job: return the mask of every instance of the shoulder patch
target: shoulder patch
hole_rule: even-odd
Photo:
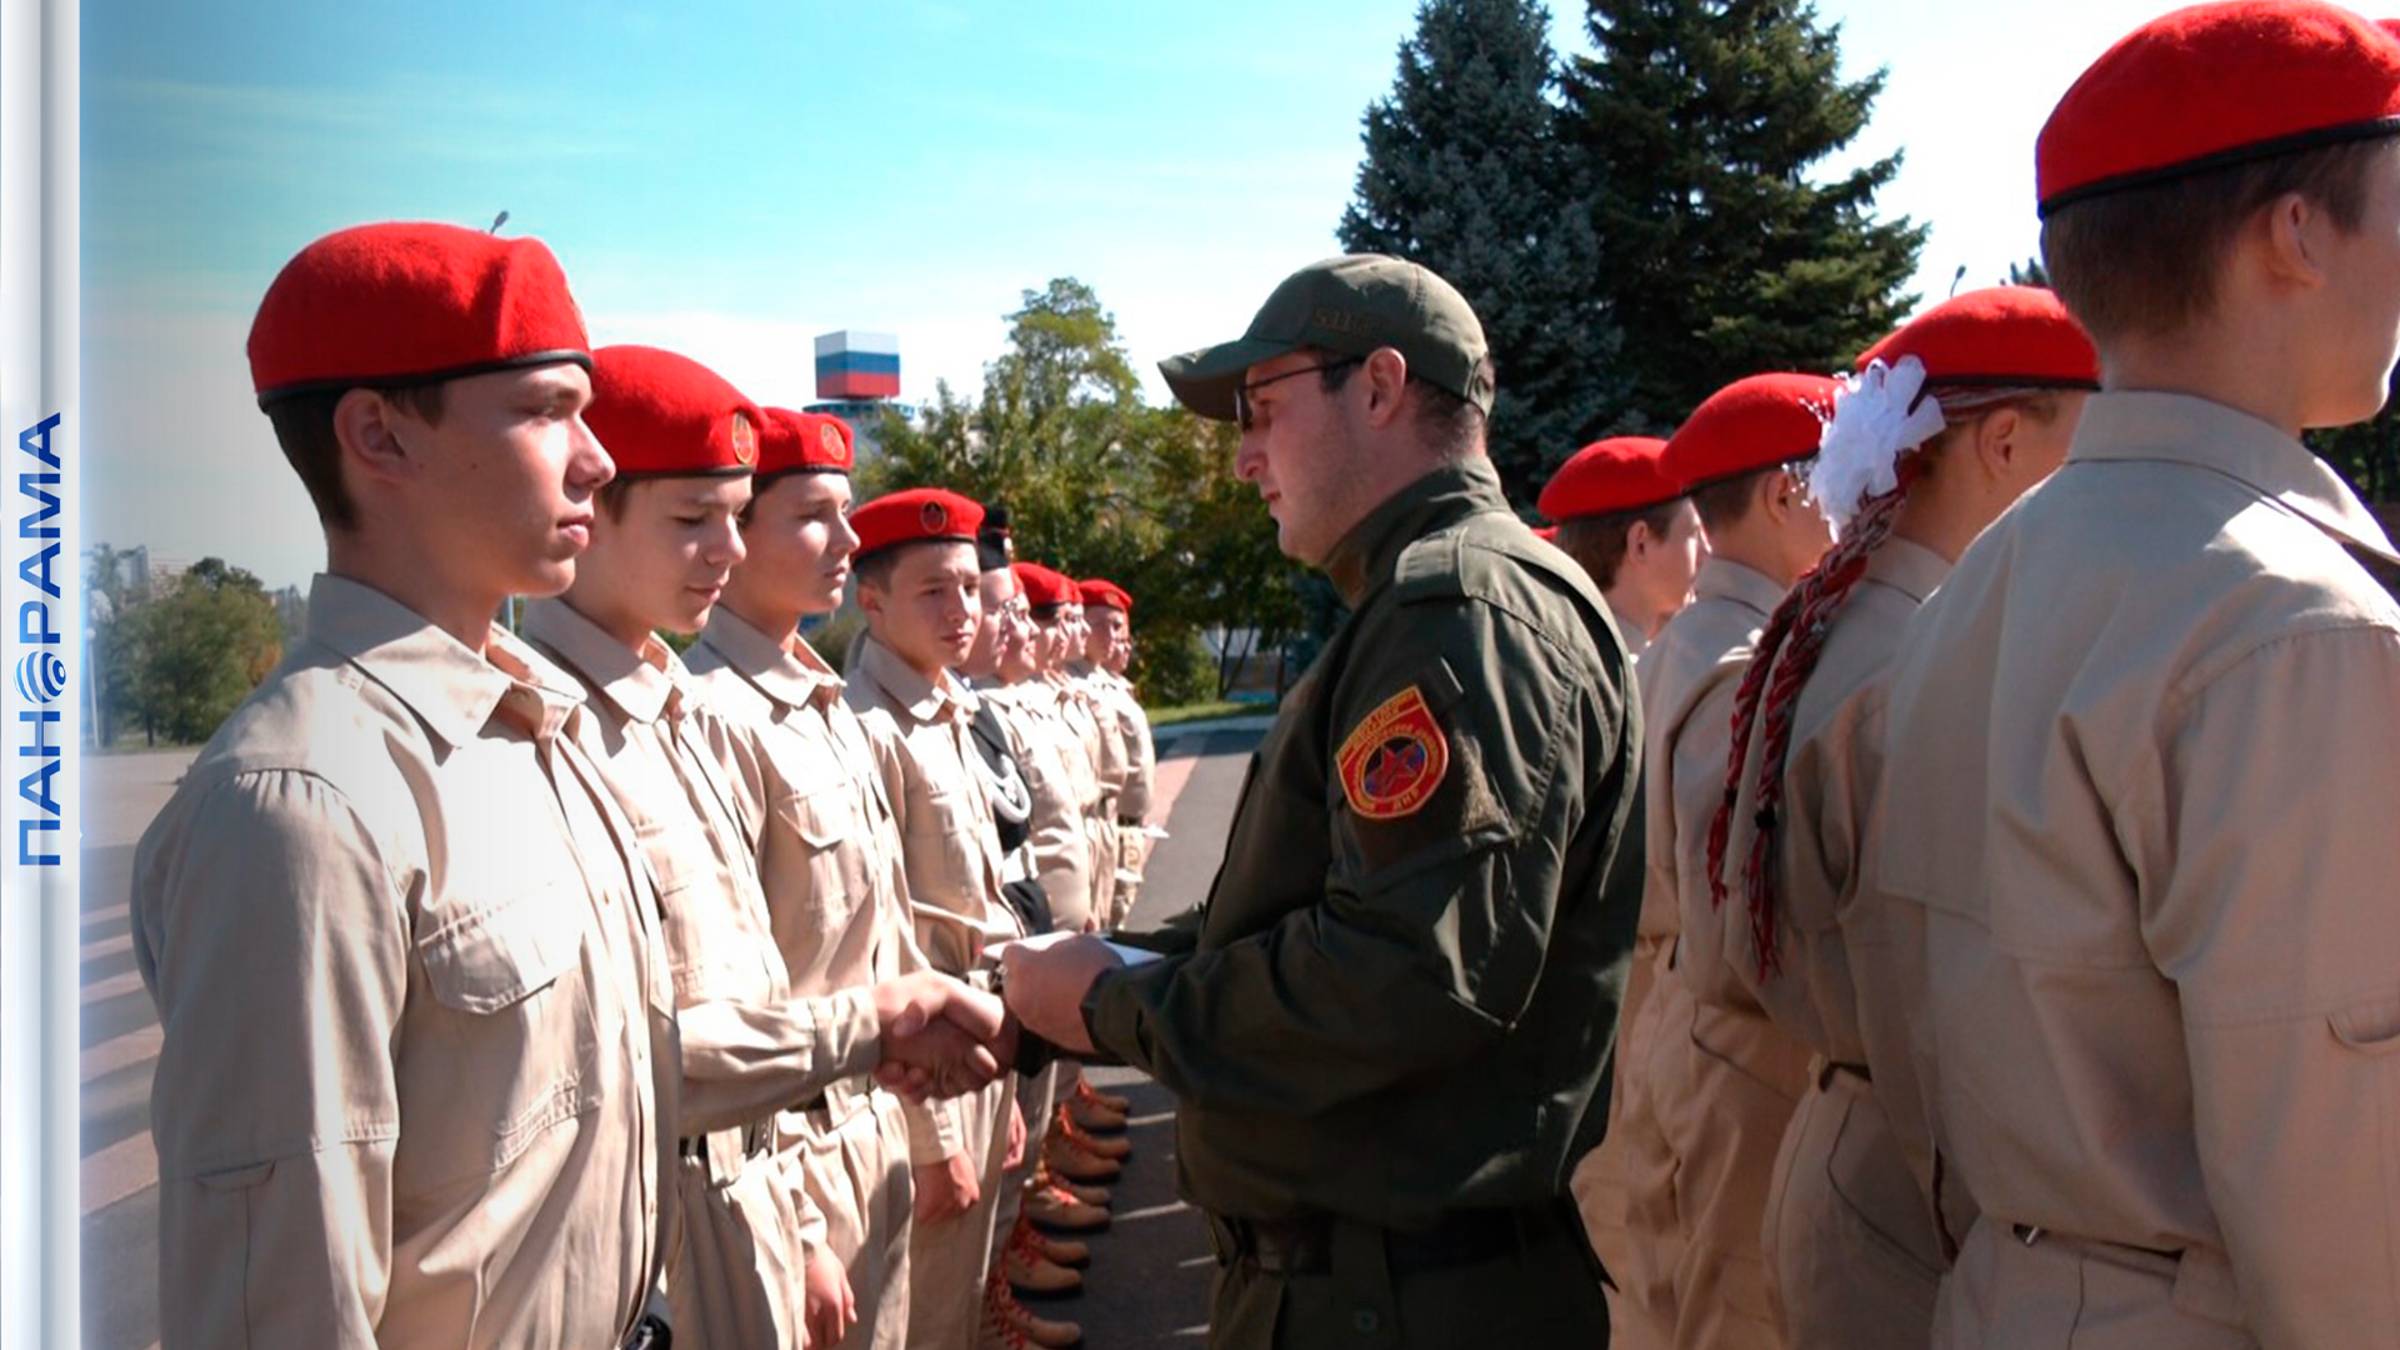
[[[1369,713],[1340,745],[1336,759],[1340,779],[1351,810],[1363,820],[1388,820],[1406,817],[1423,807],[1442,783],[1449,769],[1449,744],[1418,686],[1413,684]]]

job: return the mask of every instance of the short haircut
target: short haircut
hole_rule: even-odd
[[[1452,457],[1461,457],[1480,446],[1485,430],[1485,414],[1475,404],[1411,371],[1406,382],[1415,395],[1414,415],[1418,429],[1438,448]],[[1358,369],[1361,362],[1339,358],[1321,349],[1303,348],[1321,360],[1333,362],[1320,371],[1320,387],[1327,393],[1336,393],[1345,387],[1351,374]],[[1493,364],[1488,356],[1478,364],[1477,373],[1483,382],[1493,383]]]
[[[2102,345],[2116,338],[2172,334],[2207,316],[2217,299],[2217,275],[2237,234],[2261,210],[2286,193],[2296,193],[2325,210],[2340,230],[2353,234],[2363,221],[2372,168],[2395,142],[2388,136],[2299,151],[2086,199],[2061,208],[2042,226],[2042,254],[2051,284],[2071,312]]]
[[[915,539],[881,548],[863,557],[853,557],[853,576],[860,585],[872,585],[879,589],[887,589],[901,559],[913,551],[964,542],[950,539]]]
[[[1785,471],[1782,466],[1770,466],[1744,472],[1705,484],[1693,490],[1690,497],[1705,528],[1713,532],[1728,529],[1739,524],[1746,518],[1755,499],[1757,485],[1764,476]]]
[[[1555,539],[1557,546],[1577,561],[1591,577],[1596,587],[1604,591],[1614,585],[1630,544],[1630,530],[1637,522],[1646,525],[1653,535],[1663,539],[1672,526],[1682,498],[1651,506],[1568,519],[1560,524]]]
[[[294,394],[275,399],[265,409],[282,452],[300,478],[325,528],[349,530],[357,525],[357,510],[340,477],[342,453],[334,426],[334,410],[351,389],[341,388]],[[361,386],[430,424],[438,424],[445,410],[445,382]]]

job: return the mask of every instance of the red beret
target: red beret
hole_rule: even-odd
[[[1547,542],[1554,542],[1559,531],[1559,527],[1555,525],[1536,527],[1533,532],[1539,538]]]
[[[628,344],[605,347],[594,353],[594,398],[584,418],[616,464],[619,476],[713,475],[751,473],[759,460],[762,412],[731,384],[697,361],[663,349]]]
[[[382,383],[425,382],[568,361],[590,366],[589,339],[561,268],[547,247],[533,238],[508,238],[437,223],[382,223],[344,229],[311,243],[284,266],[262,299],[247,341],[254,387],[262,406],[287,396]]]
[[[1746,377],[1714,393],[1698,407],[1670,439],[1660,462],[1664,473],[1693,489],[1742,474],[1808,459],[1816,454],[1825,419],[1831,415],[1836,384],[1830,377],[1793,373],[1771,373]]]
[[[837,417],[776,407],[765,407],[758,472],[764,476],[794,471],[848,473],[854,468],[854,438],[848,423]]]
[[[2314,0],[2235,0],[2183,9],[2158,18],[2119,41],[2086,70],[2057,105],[2037,140],[2037,196],[2042,217],[2087,198],[2295,151],[2400,132],[2400,44],[2391,33],[2346,10]]]
[[[1684,485],[1663,471],[1660,460],[1668,442],[1654,437],[1621,437],[1602,440],[1582,448],[1556,472],[1542,490],[1536,508],[1553,521],[1652,507],[1684,495]]]
[[[2091,340],[2054,293],[2040,287],[2002,286],[1960,294],[1921,314],[1862,354],[1855,365],[1862,371],[1874,360],[1892,366],[1912,355],[1926,368],[1928,383],[1971,386],[2099,388],[2098,358]]]
[[[850,523],[859,540],[853,555],[857,559],[893,547],[917,542],[946,541],[974,544],[983,521],[983,508],[972,499],[939,488],[917,488],[891,493],[857,507],[851,512]]]
[[[1078,586],[1087,607],[1095,606],[1113,608],[1129,616],[1134,608],[1130,594],[1112,582],[1100,579],[1086,579],[1078,582]]]
[[[1019,562],[1012,564],[1028,606],[1039,609],[1080,602],[1081,596],[1074,582],[1058,571],[1036,563]]]

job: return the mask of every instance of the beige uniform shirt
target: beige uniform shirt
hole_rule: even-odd
[[[1125,783],[1117,808],[1120,819],[1148,824],[1156,776],[1156,750],[1150,726],[1134,685],[1115,672],[1101,671],[1095,675],[1097,686],[1114,711],[1125,749],[1127,767]]]
[[[845,696],[867,730],[899,830],[918,943],[936,968],[961,976],[976,968],[987,948],[1023,936],[1012,913],[1000,899],[1001,866],[989,799],[968,758],[976,753],[968,740],[976,696],[946,670],[930,682],[871,636],[862,643]]]
[[[773,933],[794,993],[817,997],[860,988],[929,967],[915,940],[896,827],[867,734],[842,696],[844,684],[804,640],[775,641],[720,604],[686,657],[693,677],[721,718],[714,720],[742,814],[755,831],[754,848]],[[913,1164],[937,1162],[965,1149],[954,1111],[941,1104],[908,1104],[906,1110]],[[867,1095],[864,1079],[831,1095],[850,1099],[833,1112],[837,1121]]]
[[[742,818],[745,808],[713,746],[726,745],[727,732],[704,702],[678,657],[654,636],[638,656],[558,598],[530,601],[523,622],[525,635],[541,651],[583,681],[589,697],[580,735],[634,826],[659,887],[683,1044],[683,1130],[688,1136],[762,1123],[777,1110],[811,1099],[839,1080],[871,1073],[880,1055],[876,1017],[864,982],[805,998],[792,993]]]
[[[1723,868],[1728,892],[1719,966],[1781,1029],[1835,1064],[1867,1064],[1850,961],[1840,922],[1857,896],[1860,850],[1881,767],[1881,744],[1860,739],[1862,723],[1880,734],[1879,699],[1861,697],[1886,673],[1905,626],[1950,569],[1943,557],[1907,540],[1892,537],[1877,549],[1834,622],[1794,709],[1783,777],[1776,851],[1779,971],[1763,980],[1747,907],[1745,873],[1755,840],[1756,776],[1764,736],[1753,734]]]
[[[1089,663],[1070,666],[1066,684],[1072,707],[1080,710],[1080,720],[1089,720],[1096,773],[1104,796],[1113,799],[1112,808],[1121,808],[1121,797],[1131,772],[1131,757],[1118,710],[1118,700],[1112,697],[1102,683],[1111,677]]]
[[[160,1163],[161,1322],[167,1345],[426,1348],[616,1345],[640,1313],[658,1275],[678,1076],[672,991],[657,924],[657,900],[631,831],[573,736],[581,709],[572,679],[499,629],[481,656],[378,590],[322,575],[311,586],[307,635],[211,740],[139,845],[131,894],[135,954],[165,1034],[151,1103]]]
[[[1094,853],[1090,817],[1099,790],[1074,733],[1060,714],[1056,689],[1043,681],[1029,681],[978,692],[1001,708],[1018,733],[1021,770],[1031,797],[1027,845],[1032,855],[1034,877],[1049,900],[1057,926],[1068,931],[1079,931],[1092,915]]]
[[[1877,862],[1887,899],[1921,922],[1932,1054],[1925,1070],[1947,1153],[1984,1212],[1962,1258],[1951,1344],[2009,1336],[2032,1309],[2007,1263],[2103,1243],[2117,1289],[2114,1328],[2158,1318],[2151,1344],[2228,1344],[2228,1322],[2265,1346],[2400,1346],[2400,924],[2393,921],[2400,837],[2388,818],[2400,781],[2400,614],[2350,550],[2389,558],[2388,540],[2334,472],[2287,436],[2232,410],[2187,396],[2128,392],[2091,398],[2064,469],[1983,535],[1922,613],[1893,671]],[[2124,1291],[2132,1271],[2163,1262],[2146,1305]],[[2045,1230],[2030,1248],[2011,1239],[2015,1226]]]

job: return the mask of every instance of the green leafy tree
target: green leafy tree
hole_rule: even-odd
[[[1595,55],[1575,58],[1565,77],[1564,137],[1594,173],[1591,217],[1600,245],[1600,270],[1624,335],[1619,361],[1631,380],[1635,419],[1653,429],[1672,428],[1705,396],[1735,378],[1767,369],[1835,370],[1890,330],[1916,303],[1903,289],[1915,268],[1926,230],[1907,219],[1878,220],[1873,201],[1900,167],[1898,154],[1823,178],[1819,170],[1861,132],[1884,82],[1882,72],[1848,83],[1839,74],[1839,25],[1822,25],[1806,0],[1588,0],[1587,29]]]
[[[1009,346],[987,366],[981,396],[970,400],[943,383],[915,425],[891,415],[882,429],[882,453],[861,471],[861,498],[909,486],[936,485],[1008,507],[1020,556],[1059,567],[1075,576],[1107,576],[1137,596],[1135,680],[1152,703],[1186,702],[1210,692],[1199,687],[1191,650],[1203,628],[1255,631],[1278,644],[1298,617],[1290,598],[1293,567],[1275,551],[1273,527],[1252,490],[1232,476],[1233,431],[1174,408],[1149,407],[1111,317],[1088,286],[1069,278],[1023,294],[1023,306],[1010,316]]]
[[[1418,261],[1460,288],[1484,325],[1498,375],[1498,396],[1489,427],[1491,455],[1513,497],[1529,503],[1554,469],[1615,416],[1626,390],[1616,362],[1619,341],[1602,282],[1600,243],[1584,203],[1591,189],[1585,161],[1555,135],[1557,62],[1547,40],[1548,11],[1533,0],[1424,0],[1413,35],[1401,44],[1393,92],[1367,109],[1355,196],[1339,226],[1340,241],[1350,251],[1388,253]]]
[[[134,605],[116,619],[106,657],[112,669],[110,692],[126,715],[144,728],[147,739],[186,743],[204,741],[281,658],[281,626],[273,602],[254,575],[214,558],[205,558],[148,601]]]

